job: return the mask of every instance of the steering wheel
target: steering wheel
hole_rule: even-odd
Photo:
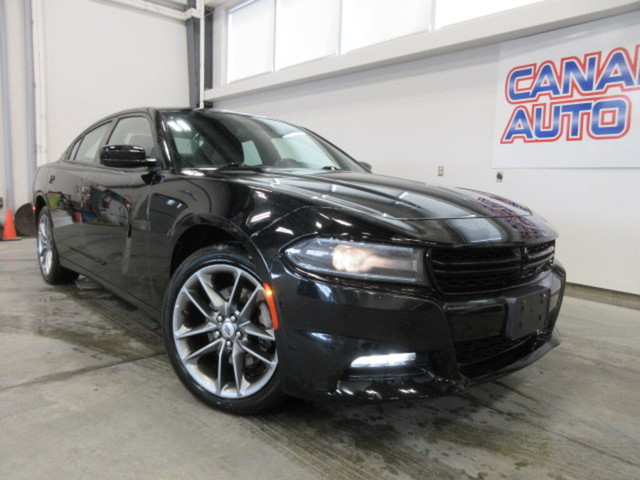
[[[304,168],[305,164],[296,160],[292,158],[283,158],[275,162],[275,167],[294,168]]]

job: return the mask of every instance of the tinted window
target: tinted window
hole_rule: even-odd
[[[92,130],[85,135],[81,142],[76,154],[75,159],[77,162],[84,163],[93,163],[97,156],[99,148],[111,124],[107,123]]]
[[[244,163],[248,165],[253,166],[261,165],[262,163],[259,153],[253,141],[246,141],[242,143]]]
[[[137,117],[129,117],[119,120],[108,142],[109,145],[125,145],[138,146],[144,148],[148,157],[154,157],[155,144],[149,122],[145,117],[139,116]]]
[[[82,139],[78,139],[73,145],[68,148],[65,155],[65,159],[68,160],[73,160],[75,156]]]
[[[196,112],[192,113],[167,113],[164,117],[168,129],[172,136],[181,166],[194,168],[221,167],[228,164],[234,164],[242,166],[295,169],[364,171],[360,165],[338,149],[314,134],[283,122],[267,119],[226,113],[208,112]]]

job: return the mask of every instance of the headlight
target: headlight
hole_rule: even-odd
[[[417,248],[368,243],[342,241],[333,239],[314,238],[301,241],[285,251],[286,257],[299,268],[310,272],[350,278],[420,284],[426,283],[426,278],[424,272],[424,253],[422,249]]]

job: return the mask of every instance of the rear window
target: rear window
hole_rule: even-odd
[[[65,159],[70,160],[74,160],[76,154],[79,146],[81,142],[81,139],[79,139],[70,147],[68,149],[66,153]]]

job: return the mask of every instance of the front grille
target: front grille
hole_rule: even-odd
[[[521,247],[487,247],[431,248],[428,254],[428,261],[437,286],[443,293],[472,293],[502,289],[526,283],[545,269],[552,263],[555,249],[555,241]]]
[[[463,366],[478,363],[490,359],[515,348],[525,343],[532,338],[533,334],[522,338],[513,340],[500,335],[479,340],[475,340],[460,342],[456,342],[454,345],[458,363]]]

